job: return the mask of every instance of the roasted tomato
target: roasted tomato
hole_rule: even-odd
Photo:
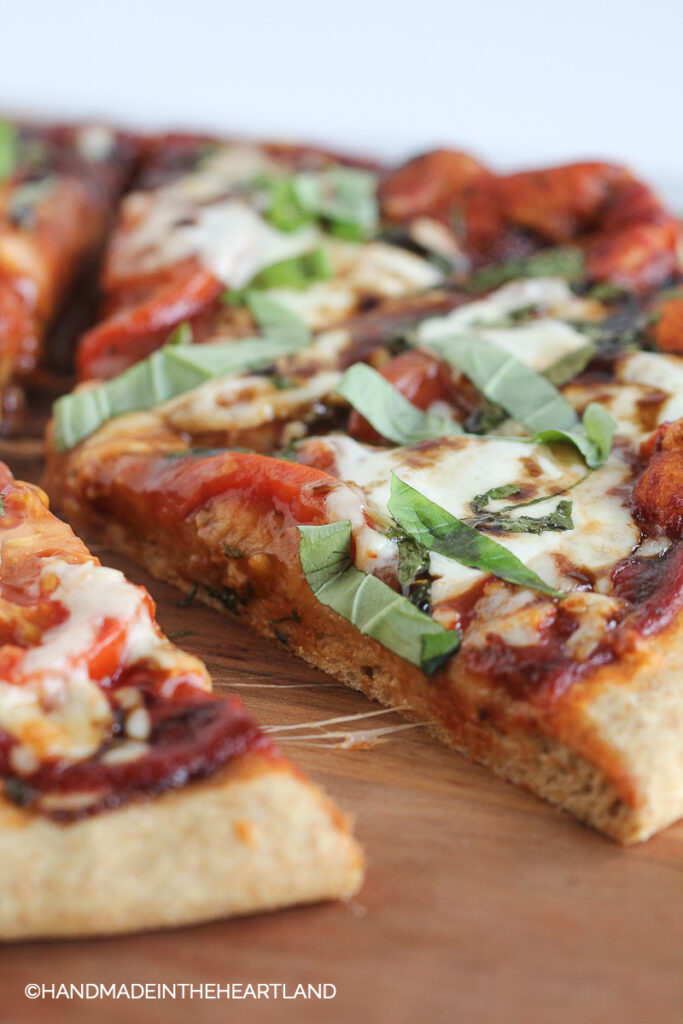
[[[634,490],[633,501],[635,515],[649,532],[664,533],[674,537],[683,537],[683,419],[660,426],[641,446],[641,456],[649,461]]]
[[[115,312],[82,337],[77,356],[78,375],[80,379],[100,378],[105,379],[116,375],[146,356],[163,344],[171,330],[181,322],[190,320],[201,313],[216,300],[223,288],[221,282],[192,258],[165,269],[139,289],[128,288],[118,301]]]

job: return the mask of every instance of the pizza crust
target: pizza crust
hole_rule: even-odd
[[[59,824],[3,801],[0,805],[0,861],[3,875],[0,890],[0,939],[9,940],[43,937],[100,935],[182,925],[330,898],[349,898],[360,886],[363,875],[363,856],[350,831],[348,822],[317,787],[309,782],[285,761],[251,753],[235,760],[210,779],[73,823]]]
[[[235,517],[226,498],[217,498],[189,518],[180,532],[157,529],[153,540],[125,528],[123,523],[80,516],[84,529],[95,527],[101,540],[141,564],[159,578],[188,590],[195,579],[213,586],[244,587],[245,575],[230,559],[211,557],[225,542],[248,550],[278,552],[257,557],[247,575],[252,597],[239,611],[240,620],[268,639],[273,639],[273,621],[296,611],[302,621],[287,623],[288,650],[348,685],[418,721],[424,722],[439,739],[506,779],[529,790],[619,842],[628,844],[645,840],[683,815],[683,687],[679,670],[683,654],[683,620],[616,663],[591,673],[548,707],[511,698],[504,690],[466,672],[456,657],[446,672],[429,681],[419,670],[359,631],[337,613],[316,601],[299,567],[295,536],[284,535],[266,514],[250,522],[243,504]],[[200,585],[197,597],[221,612],[226,609]],[[264,577],[256,566],[272,562]],[[69,501],[69,514],[79,515]]]

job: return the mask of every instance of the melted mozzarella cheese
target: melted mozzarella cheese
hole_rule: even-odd
[[[282,289],[270,290],[268,294],[301,317],[313,329],[321,329],[338,321],[351,312],[361,297],[390,298],[431,287],[438,283],[442,275],[431,263],[405,250],[381,242],[351,243],[326,239],[325,246],[330,256],[334,270],[331,280],[313,283],[303,290]]]
[[[209,381],[195,389],[160,406],[158,410],[167,422],[178,429],[193,433],[204,431],[244,429],[299,414],[301,409],[326,396],[335,389],[341,373],[329,371],[314,375],[297,386],[278,389],[270,378],[261,376],[225,377]]]
[[[152,621],[143,591],[128,582],[120,571],[100,566],[92,562],[72,564],[57,558],[45,559],[42,578],[56,577],[58,584],[51,594],[51,600],[59,602],[68,612],[66,620],[45,633],[40,644],[28,650],[21,665],[25,675],[43,673],[61,677],[67,675],[71,666],[90,652],[103,619],[111,619],[130,623],[128,657],[131,662],[137,660],[163,642]]]
[[[471,302],[442,317],[429,318],[421,323],[417,331],[418,343],[424,345],[447,336],[464,332],[485,338],[521,360],[534,370],[542,371],[571,353],[586,347],[587,339],[585,335],[568,324],[550,315],[511,327],[497,326],[512,313],[530,306],[539,307],[557,315],[580,317],[588,312],[583,301],[577,299],[563,280],[551,278],[539,279],[511,282],[483,300]]]
[[[243,287],[259,272],[275,262],[301,254],[313,248],[320,240],[320,233],[315,227],[306,227],[290,234],[273,229],[247,202],[236,199],[227,199],[198,207],[186,206],[174,196],[170,199],[159,197],[138,212],[136,226],[122,238],[117,258],[122,262],[128,262],[139,270],[151,271],[192,256],[197,256],[205,267],[228,287],[236,289]]]
[[[90,677],[89,662],[104,621],[109,619],[122,623],[125,630],[126,645],[121,657],[124,667],[145,660],[164,666],[173,647],[160,633],[154,622],[143,590],[128,582],[120,571],[100,566],[91,561],[73,564],[51,556],[43,561],[41,579],[52,601],[58,602],[67,613],[64,621],[45,632],[39,644],[27,650],[20,664],[21,684],[0,681],[0,726],[19,740],[16,768],[31,771],[44,757],[76,759],[88,757],[97,751],[111,730],[112,714],[110,705],[100,685]]]
[[[504,484],[517,483],[530,495],[555,494],[574,484],[567,496],[573,503],[574,530],[495,535],[495,539],[548,582],[557,586],[558,568],[548,571],[548,556],[563,556],[573,565],[597,572],[632,552],[641,534],[630,514],[617,497],[608,492],[630,476],[630,464],[615,450],[604,467],[585,478],[585,465],[566,448],[554,451],[547,447],[511,440],[481,438],[473,436],[441,439],[420,446],[382,450],[359,444],[345,436],[331,436],[324,441],[334,453],[339,478],[359,486],[369,507],[387,519],[392,471],[407,483],[458,518],[472,516],[471,501],[477,495]],[[430,567],[436,579],[431,590],[435,605],[467,589],[485,574],[433,552]],[[558,495],[518,514],[542,515],[555,509],[562,496]],[[372,566],[358,566],[372,572]]]
[[[251,145],[236,144],[211,148],[200,161],[197,168],[158,191],[164,198],[173,197],[189,203],[206,203],[216,200],[237,187],[254,180],[258,175],[277,176],[285,173],[283,167],[268,157],[263,150]]]
[[[620,382],[630,383],[657,389],[671,396],[663,402],[658,415],[658,423],[683,417],[683,360],[674,356],[647,352],[639,352],[624,357],[618,364],[617,377]]]

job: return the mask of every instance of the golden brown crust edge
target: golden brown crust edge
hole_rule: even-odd
[[[69,824],[61,824],[30,814],[4,801],[0,805],[0,861],[3,870],[0,891],[0,940],[90,936],[178,926],[331,898],[348,898],[361,886],[364,859],[346,821],[323,793],[286,763],[252,753],[231,764],[214,777],[165,794]]]

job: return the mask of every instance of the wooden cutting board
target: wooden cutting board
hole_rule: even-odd
[[[357,746],[365,730],[405,725],[397,714],[373,714],[381,709],[241,627],[239,623],[195,603],[178,609],[178,593],[123,560],[98,551],[105,563],[123,568],[134,581],[146,584],[157,600],[161,625],[180,643],[206,660],[219,690],[237,692],[263,725],[295,727],[277,733],[289,755],[353,815],[368,858],[367,883],[353,903],[320,905],[180,930],[125,938],[15,945],[0,950],[0,1022],[179,1022],[332,1022],[458,1022],[522,1024],[678,1023],[683,1017],[683,822],[643,845],[624,850],[436,743],[418,726],[384,733],[366,750]],[[326,1001],[110,1000],[86,1001],[30,1000],[23,995],[26,984],[92,983],[281,982],[292,992],[298,983],[334,984],[337,996]],[[350,732],[349,746],[340,738],[325,733]],[[347,722],[314,725],[350,715]]]

